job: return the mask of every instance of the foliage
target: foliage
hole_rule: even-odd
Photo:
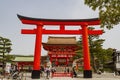
[[[10,40],[6,38],[0,37],[0,53],[11,53],[9,52],[13,49],[11,49],[11,45],[12,45]]]
[[[96,61],[98,61],[97,63],[101,62],[101,59],[98,58],[105,55],[102,55],[102,49],[103,51],[102,46],[102,45],[104,41],[103,39],[99,39],[99,36],[91,36],[90,34],[89,38],[90,50],[91,55],[90,53],[91,57],[91,62],[95,73],[96,71],[97,73],[97,69],[98,67],[96,65]],[[97,38],[97,39],[96,40],[96,38]],[[99,56],[98,57],[98,55],[99,55]],[[98,60],[96,60],[96,59],[97,59]],[[99,65],[99,64],[98,63],[98,65]]]
[[[4,62],[2,61],[6,62],[10,62],[15,59],[15,56],[13,55],[5,54],[3,59],[3,57],[0,58],[0,62]],[[2,54],[1,56],[3,56]]]
[[[4,65],[5,61],[11,61],[13,58],[14,57],[5,53],[10,53],[12,49],[11,48],[11,44],[12,46],[11,40],[6,38],[0,37],[0,61],[4,63],[2,64]],[[4,67],[4,66],[3,66],[3,67]]]
[[[85,0],[85,4],[92,8],[94,10],[98,9],[99,11],[99,17],[101,21],[101,26],[102,28],[105,27],[109,29],[113,28],[113,26],[119,24],[120,22],[120,0]]]
[[[82,57],[83,57],[82,50],[82,38],[80,37],[78,42],[77,43],[78,48],[79,48],[76,52],[76,56],[72,57],[75,59],[78,59]]]

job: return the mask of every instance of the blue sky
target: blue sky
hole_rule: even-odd
[[[33,55],[34,53],[34,47],[35,39],[35,35],[24,35],[20,33],[21,29],[26,28],[31,29],[35,27],[35,26],[28,25],[22,24],[18,18],[17,19],[17,14],[18,14],[31,17],[40,18],[58,19],[83,19],[94,18],[98,17],[98,11],[94,11],[89,8],[88,6],[84,5],[84,0],[0,0],[0,36],[8,38],[12,41],[12,49],[13,49],[11,53],[9,54]],[[120,24],[116,26],[111,30],[106,30],[105,28],[106,33],[105,33],[100,37],[106,40],[103,45],[104,48],[109,48],[109,47],[118,49],[119,51],[120,49],[120,35],[119,37],[120,29]],[[43,35],[43,37],[42,41],[45,42],[46,42],[49,35]],[[46,54],[47,52],[42,49],[42,55]],[[70,36],[76,36],[77,38],[80,36],[72,35]],[[57,35],[60,36],[64,36],[62,35]],[[63,35],[66,36],[68,35]],[[54,36],[53,34],[52,36]]]

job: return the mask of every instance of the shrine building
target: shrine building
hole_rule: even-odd
[[[49,59],[52,64],[52,66],[72,66],[73,60],[73,56],[75,56],[75,52],[78,48],[77,44],[76,37],[55,37],[49,36],[48,39],[47,43],[41,43],[43,44],[43,48],[48,51]]]

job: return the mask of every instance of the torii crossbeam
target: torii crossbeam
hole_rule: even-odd
[[[84,63],[84,78],[92,78],[92,73],[90,63],[90,56],[88,42],[88,35],[99,35],[103,33],[103,31],[101,30],[90,30],[89,31],[88,26],[98,25],[100,24],[100,20],[98,18],[90,19],[74,19],[76,20],[68,19],[46,19],[26,17],[25,16],[17,15],[19,19],[20,19],[23,24],[37,25],[35,29],[22,29],[21,32],[23,34],[35,34],[36,36],[35,52],[34,55],[34,63],[33,67],[32,76],[33,79],[40,78],[40,66],[41,60],[40,62],[41,58],[41,51],[42,35],[45,34],[61,34],[65,35],[63,34],[70,35],[82,35],[83,43],[83,47]],[[57,25],[61,28],[58,30],[47,30],[43,29],[44,24],[45,25],[53,25],[53,26]],[[78,30],[65,30],[65,26],[71,26],[71,27],[75,26],[79,26],[82,28]]]

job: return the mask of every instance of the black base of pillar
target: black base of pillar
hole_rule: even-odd
[[[34,79],[40,79],[40,71],[38,70],[34,70],[33,69],[31,78]]]
[[[84,70],[84,78],[92,78],[92,71],[90,70]]]

